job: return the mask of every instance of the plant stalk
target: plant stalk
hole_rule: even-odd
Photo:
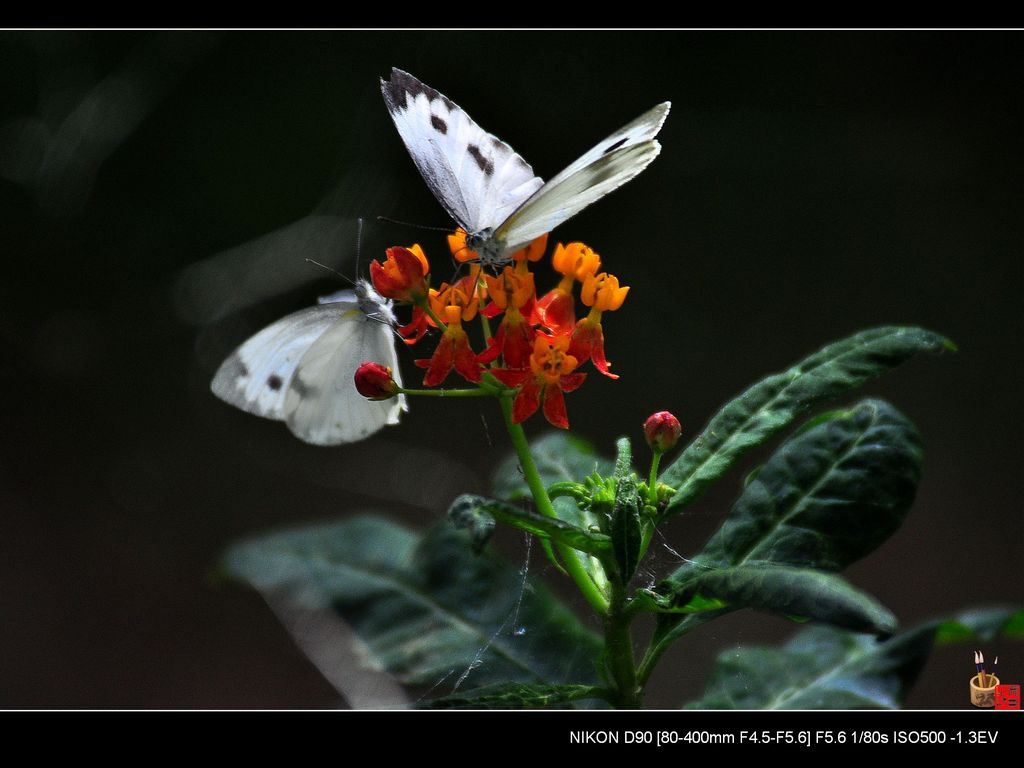
[[[657,502],[657,481],[659,464],[660,464],[661,453],[654,451],[649,474],[648,487],[648,503],[652,506],[656,506]]]
[[[504,395],[499,398],[507,430],[516,452],[528,486],[540,514],[557,519],[557,515],[533,459],[525,433],[521,426],[512,422],[512,396]],[[600,615],[605,616],[609,613],[609,604],[607,599],[590,577],[580,561],[577,551],[562,544],[555,544],[567,572],[590,604]]]
[[[434,321],[438,328],[443,332],[447,330],[447,324],[443,322],[431,308],[428,301],[425,299],[417,305],[423,309],[430,319]]]
[[[495,393],[491,388],[479,388],[449,389],[414,389],[400,388],[399,392],[406,395],[415,396],[450,397],[468,397],[493,396]]]
[[[615,707],[623,709],[642,709],[642,688],[638,685],[630,626],[633,616],[627,609],[626,588],[613,579],[611,599],[608,613],[605,620],[605,656],[608,672],[614,684],[614,693],[610,701]]]

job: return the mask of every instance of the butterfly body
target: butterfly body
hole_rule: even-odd
[[[382,298],[366,280],[359,280],[354,287],[320,299],[317,305],[294,312],[261,330],[236,349],[219,368],[211,383],[211,390],[221,399],[243,410],[270,419],[285,421],[291,431],[303,441],[319,445],[336,445],[365,439],[386,425],[398,423],[400,413],[407,410],[404,396],[377,402],[364,399],[355,388],[354,374],[363,361],[378,362],[392,369],[395,381],[401,383],[393,336],[395,318],[390,302]]]
[[[661,151],[655,138],[668,114],[670,103],[660,103],[598,144],[547,183],[535,175],[530,165],[506,143],[479,127],[457,104],[404,71],[393,69],[389,80],[380,82],[386,105],[405,146],[429,188],[456,223],[467,232],[467,247],[476,251],[483,265],[496,268],[509,261],[512,254],[640,173]]]
[[[500,242],[494,238],[494,230],[491,226],[477,232],[467,232],[466,241],[466,248],[477,253],[480,263],[487,268],[496,269],[508,261],[505,257],[505,251]]]

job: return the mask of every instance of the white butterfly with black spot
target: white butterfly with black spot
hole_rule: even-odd
[[[400,413],[408,410],[404,395],[384,401],[368,401],[355,389],[354,374],[362,362],[376,362],[391,368],[395,382],[401,383],[393,329],[396,323],[391,302],[379,295],[368,281],[358,280],[354,290],[348,289],[321,298],[316,306],[299,310],[269,325],[242,344],[222,363],[211,383],[211,391],[225,402],[261,417],[285,421],[291,432],[305,442],[322,446],[357,442],[398,421]]]
[[[660,103],[592,148],[547,183],[535,175],[531,167],[509,145],[483,130],[454,102],[404,71],[392,69],[389,81],[381,80],[382,93],[392,118],[407,149],[431,191],[453,219],[467,232],[467,247],[477,252],[484,266],[496,267],[508,262],[510,255],[641,173],[660,152],[660,145],[655,139],[669,111],[671,102]]]

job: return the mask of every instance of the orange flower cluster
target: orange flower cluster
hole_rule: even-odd
[[[604,375],[616,379],[605,356],[601,313],[619,309],[630,288],[620,286],[615,276],[599,271],[602,261],[597,253],[583,243],[558,244],[552,256],[552,266],[562,277],[556,287],[538,299],[530,264],[541,259],[548,243],[546,234],[512,256],[512,262],[497,275],[483,274],[475,253],[466,248],[466,233],[460,229],[448,237],[450,250],[457,261],[469,265],[467,276],[435,288],[429,286],[430,265],[420,246],[389,248],[385,263],[371,263],[371,277],[375,288],[382,296],[414,305],[410,322],[398,329],[408,345],[417,344],[432,327],[441,329],[440,340],[432,356],[415,362],[426,370],[424,385],[430,387],[442,384],[453,369],[466,380],[479,385],[487,373],[508,387],[518,389],[513,408],[513,422],[520,423],[542,407],[546,419],[556,427],[568,428],[564,394],[579,387],[587,375],[576,370],[588,360]],[[473,320],[479,313],[484,319],[486,347],[479,353],[474,352],[463,322]],[[587,316],[576,322],[573,289],[577,282],[581,284],[580,299],[590,310]],[[496,331],[491,335],[489,321],[502,316]]]

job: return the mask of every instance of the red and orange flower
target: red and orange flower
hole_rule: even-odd
[[[432,357],[426,360],[417,360],[415,364],[428,369],[424,379],[424,386],[437,386],[445,380],[453,368],[464,378],[473,383],[481,383],[480,364],[470,345],[468,334],[462,326],[464,320],[472,320],[476,315],[478,307],[477,285],[478,281],[477,269],[472,269],[470,274],[450,286],[446,283],[439,289],[430,289],[429,302],[432,312],[446,324],[440,341]]]
[[[527,367],[535,331],[525,318],[521,310],[535,297],[534,276],[529,272],[519,272],[511,266],[506,266],[499,276],[484,275],[488,294],[492,300],[490,307],[496,308],[498,313],[504,312],[504,316],[494,337],[490,339],[488,348],[479,357],[480,362],[489,363],[501,356],[507,368],[518,369]]]
[[[565,246],[558,244],[552,257],[553,267],[564,276],[557,286],[537,301],[532,319],[556,334],[569,332],[575,324],[575,303],[572,293],[573,286],[576,281],[582,282],[600,268],[601,260],[599,255],[589,247],[578,241]]]
[[[551,337],[538,334],[529,361],[530,369],[523,370],[501,369],[491,369],[491,373],[508,386],[520,388],[513,404],[513,423],[520,423],[533,414],[543,402],[543,414],[552,425],[564,429],[568,428],[568,418],[563,393],[571,392],[578,388],[586,378],[586,374],[574,372],[578,364],[576,358],[568,354],[569,339],[566,335]]]
[[[469,275],[433,290],[429,285],[430,266],[420,246],[388,248],[386,261],[371,263],[371,274],[375,288],[385,297],[414,305],[411,321],[398,329],[408,344],[416,344],[433,327],[441,329],[441,337],[432,356],[415,362],[426,370],[424,386],[431,387],[443,384],[453,369],[470,383],[482,384],[484,371],[515,391],[512,418],[518,424],[540,409],[551,424],[561,428],[569,427],[564,394],[578,388],[587,376],[576,369],[590,359],[601,373],[614,379],[605,356],[602,313],[620,308],[629,290],[612,275],[601,271],[601,257],[591,248],[579,242],[556,246],[551,262],[561,278],[557,286],[538,300],[531,265],[542,257],[548,243],[546,234],[510,256],[511,263],[496,275],[482,274],[477,255],[466,246],[466,233],[461,228],[447,238],[454,259],[469,265]],[[477,356],[463,322],[474,319],[478,312],[483,316],[487,347]],[[383,371],[369,370],[365,373],[367,392],[383,391]],[[573,289],[578,281],[581,285],[580,299],[590,310],[586,317],[576,322]],[[492,337],[487,319],[502,318]]]
[[[428,260],[419,244],[415,244],[409,248],[398,246],[386,249],[386,261],[382,264],[375,259],[370,265],[371,279],[376,290],[386,298],[415,304],[427,295],[428,287],[427,276],[430,271]]]
[[[419,341],[429,330],[428,318],[422,307],[428,295],[430,265],[419,243],[407,248],[396,246],[386,250],[386,261],[382,264],[375,259],[370,265],[371,280],[375,288],[382,296],[399,301],[412,303],[414,307],[410,323],[396,328],[406,344],[412,345]]]
[[[593,360],[595,367],[606,376],[615,379],[620,378],[608,370],[610,365],[605,358],[603,329],[601,323],[602,312],[616,310],[620,308],[630,287],[620,287],[616,277],[606,272],[586,277],[581,292],[581,301],[592,309],[587,317],[578,322],[572,332],[569,352],[582,363],[589,359]]]

